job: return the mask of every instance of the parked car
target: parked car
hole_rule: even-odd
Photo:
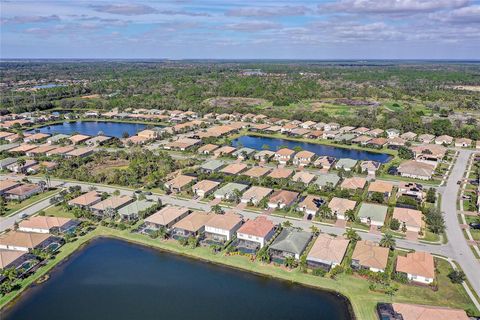
[[[469,225],[471,229],[480,230],[480,222],[473,222],[469,224]]]

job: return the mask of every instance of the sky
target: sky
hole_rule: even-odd
[[[368,59],[480,59],[480,0],[327,0],[323,1],[247,0],[216,0],[105,1],[61,0],[54,1],[0,0],[0,58],[87,58],[106,59],[110,58],[133,59]]]

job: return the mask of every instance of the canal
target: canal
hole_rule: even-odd
[[[283,146],[292,149],[296,147],[300,147],[304,150],[310,151],[320,156],[329,156],[334,157],[337,159],[344,158],[348,158],[356,160],[370,160],[385,163],[391,159],[390,155],[383,153],[378,153],[361,150],[350,149],[311,143],[302,142],[284,139],[276,138],[254,136],[250,136],[242,136],[232,141],[232,145],[236,147],[240,144],[241,146],[258,150],[262,150],[266,144],[269,148],[269,150],[274,151],[278,150],[280,146]]]
[[[4,312],[2,319],[8,320],[47,319],[53,320],[76,319],[143,319],[178,319],[217,320],[313,319],[338,320],[351,319],[347,301],[343,298],[331,293],[291,284],[162,252],[149,248],[113,239],[99,239],[92,242],[54,270],[49,280],[44,283],[28,289],[12,307]]]

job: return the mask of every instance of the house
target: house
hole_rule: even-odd
[[[273,189],[267,188],[266,187],[252,186],[242,195],[241,199],[241,203],[247,203],[245,204],[251,203],[254,205],[258,205],[261,200],[270,195],[273,191]]]
[[[68,230],[78,225],[78,222],[69,218],[60,217],[40,216],[34,216],[20,222],[18,226],[18,231],[24,232],[43,233],[47,234],[50,233],[63,233]]]
[[[63,146],[65,147],[60,147],[47,152],[46,155],[49,156],[54,156],[56,155],[63,156],[76,149],[72,146]]]
[[[357,144],[364,145],[362,146],[368,145],[368,142],[373,139],[372,137],[365,135],[361,135],[352,140],[352,142]]]
[[[299,195],[299,194],[300,193],[291,191],[283,190],[279,190],[274,192],[268,201],[268,207],[272,209],[282,209],[290,207],[295,202]]]
[[[375,138],[381,136],[384,132],[384,130],[377,128],[375,129],[373,129],[365,133],[367,135]]]
[[[292,180],[295,182],[299,182],[303,183],[307,185],[311,183],[316,177],[315,175],[308,172],[303,171],[299,171],[293,176]]]
[[[316,167],[327,170],[328,171],[336,160],[334,157],[326,156],[321,156],[316,159],[313,164]]]
[[[418,141],[424,144],[428,144],[432,143],[435,138],[435,136],[430,134],[422,134],[417,137]]]
[[[335,130],[329,131],[325,130],[323,133],[322,138],[324,139],[331,140],[335,139],[337,135],[339,135],[341,134],[337,131],[333,131]]]
[[[318,211],[321,206],[325,204],[325,201],[319,197],[314,195],[308,195],[298,204],[297,209],[297,211],[304,212],[307,216],[314,217]]]
[[[165,149],[170,150],[170,149],[184,151],[194,147],[200,144],[201,144],[202,140],[198,139],[186,138],[179,138],[179,139],[172,142],[168,143],[164,146]]]
[[[346,216],[345,215],[347,211],[351,210],[351,211],[355,210],[356,204],[356,202],[348,199],[343,198],[333,197],[330,201],[328,205],[328,206],[331,210],[332,214],[334,214],[337,218],[338,219],[342,220],[346,220]]]
[[[17,163],[18,159],[19,158],[6,158],[1,160],[0,161],[0,170],[4,170],[8,168],[8,167]]]
[[[248,185],[236,183],[229,183],[227,184],[221,188],[215,191],[214,195],[216,199],[231,200],[235,200],[234,197],[236,196],[236,192],[239,192],[241,195],[248,187]]]
[[[135,145],[143,145],[147,143],[150,140],[145,137],[143,137],[136,135],[134,135],[123,140],[123,144],[126,146]]]
[[[445,307],[432,306],[428,306],[408,304],[398,303],[391,304],[395,318],[390,318],[393,320],[399,319],[404,320],[468,320],[470,319],[467,315],[465,311],[461,309],[453,309]]]
[[[430,180],[432,177],[435,170],[435,166],[431,164],[414,160],[409,160],[400,164],[398,168],[398,172],[404,177],[425,180]]]
[[[415,160],[420,161],[431,164],[436,166],[440,160],[442,160],[446,154],[447,150],[448,149],[441,145],[427,144],[429,145],[421,145],[410,148],[414,155]]]
[[[293,136],[304,137],[302,136],[307,136],[311,131],[312,130],[301,128],[294,128],[296,129],[292,129],[289,133],[289,135]]]
[[[377,204],[367,203],[362,203],[358,212],[358,216],[361,222],[367,224],[379,227],[383,226],[387,214],[388,208],[387,206]]]
[[[157,203],[156,201],[150,200],[144,199],[146,200],[137,200],[128,204],[117,210],[119,215],[121,219],[131,221],[131,220],[135,220],[139,218],[139,212],[143,212],[156,205]]]
[[[29,135],[24,138],[24,142],[28,143],[37,142],[38,142],[47,138],[51,136],[49,134],[41,133],[36,133]]]
[[[267,150],[263,150],[258,152],[254,155],[254,159],[261,162],[267,162],[276,154],[272,151]]]
[[[12,180],[8,180],[0,180],[0,196],[4,194],[7,191],[19,186],[20,184],[20,182]]]
[[[263,216],[259,216],[252,220],[247,220],[237,231],[237,238],[238,240],[237,247],[241,252],[250,253],[254,253],[257,249],[262,248],[271,240],[275,233],[276,227],[274,223],[270,220]]]
[[[287,164],[291,159],[292,161],[293,156],[295,153],[295,151],[287,148],[283,148],[275,152],[274,159],[281,164]]]
[[[39,173],[37,172],[43,171],[50,172],[58,167],[58,163],[53,161],[43,161],[40,163],[30,167],[27,169],[27,173],[34,174]]]
[[[30,150],[25,153],[27,156],[32,157],[39,155],[43,155],[47,153],[49,151],[56,149],[56,147],[55,146],[47,145],[41,145],[34,149]]]
[[[208,155],[214,153],[212,152],[216,150],[220,147],[218,145],[212,144],[207,144],[205,145],[200,147],[197,151],[198,153]]]
[[[9,150],[9,153],[15,153],[24,154],[30,150],[37,148],[37,146],[36,145],[26,144],[21,144],[17,147],[13,148]]]
[[[472,145],[472,140],[467,138],[458,138],[456,139],[455,140],[455,147],[471,147]]]
[[[217,157],[228,155],[232,154],[236,149],[236,148],[229,146],[223,146],[213,151],[214,156]]]
[[[27,169],[37,164],[38,163],[36,160],[28,159],[22,164],[18,162],[12,164],[8,166],[7,167],[8,170],[15,173],[26,173]]]
[[[324,125],[324,130],[326,131],[330,131],[337,130],[341,127],[340,126],[338,123],[330,122],[332,123],[328,123]]]
[[[370,132],[370,129],[365,127],[358,127],[353,130],[350,132],[360,135],[362,135],[368,132],[369,130]]]
[[[362,172],[367,173],[367,175],[371,176],[375,176],[376,172],[380,167],[381,164],[379,162],[373,161],[362,161],[360,165]]]
[[[144,138],[148,140],[154,140],[158,138],[159,138],[161,132],[157,130],[150,129],[146,129],[137,133],[137,136]]]
[[[74,135],[69,138],[68,138],[74,145],[82,143],[90,139],[91,137],[87,135],[77,134],[75,135]]]
[[[376,180],[369,183],[368,191],[369,195],[370,195],[375,192],[380,193],[384,196],[385,199],[387,199],[391,196],[393,189],[393,184],[385,181]]]
[[[85,193],[69,201],[68,200],[68,205],[73,206],[79,207],[80,208],[85,209],[102,201],[101,196],[97,191],[92,191]]]
[[[356,135],[354,134],[348,133],[344,133],[346,134],[339,134],[335,136],[334,141],[338,143],[347,143],[355,139]]]
[[[309,129],[315,126],[317,123],[313,121],[307,121],[303,122],[300,126],[305,129]]]
[[[256,153],[256,150],[251,148],[244,147],[240,149],[239,149],[232,153],[232,155],[236,157],[237,159],[244,160],[249,159],[252,155]]]
[[[320,190],[327,188],[327,189],[331,189],[335,188],[338,184],[340,180],[340,178],[337,174],[333,173],[329,173],[325,174],[322,174],[317,176],[317,178],[314,183],[318,186]]]
[[[4,192],[4,194],[7,199],[12,200],[22,201],[34,195],[42,192],[42,188],[39,185],[35,184],[23,184],[8,190]]]
[[[393,218],[398,220],[401,225],[405,225],[407,231],[418,233],[424,228],[425,224],[423,220],[423,215],[421,211],[413,209],[395,207],[393,211]]]
[[[186,217],[191,211],[185,207],[170,206],[166,206],[155,213],[144,219],[144,222],[147,228],[153,230],[157,230],[161,228],[165,228],[168,230],[172,228],[174,224]]]
[[[296,154],[295,155],[293,159],[293,164],[297,166],[306,166],[310,164],[315,156],[315,153],[308,151],[302,150],[304,151],[301,151]]]
[[[91,138],[84,142],[89,146],[98,146],[102,145],[106,142],[112,139],[112,137],[100,135],[97,136],[92,138]]]
[[[194,211],[173,225],[172,230],[172,234],[175,239],[182,238],[196,237],[205,231],[205,226],[213,216],[213,215],[206,212],[198,211]]]
[[[410,182],[400,182],[398,186],[397,195],[397,197],[404,196],[412,197],[413,198],[420,202],[422,202],[425,195],[424,190],[423,192],[423,187],[421,184]]]
[[[354,251],[352,255],[352,268],[357,269],[365,269],[369,270],[373,272],[384,272],[386,268],[388,260],[389,252],[389,248],[380,247],[375,243],[371,241],[366,241],[362,240],[357,242]]]
[[[413,132],[409,131],[409,132],[404,133],[399,137],[401,138],[408,141],[412,141],[416,139],[417,138],[417,134]]]
[[[117,211],[135,200],[132,197],[124,195],[120,195],[118,196],[113,196],[97,203],[89,207],[95,215],[103,215],[105,214],[112,215]]]
[[[81,148],[75,149],[65,154],[66,157],[68,158],[79,157],[79,158],[86,157],[94,153],[94,149],[89,147],[83,147],[85,148]]]
[[[10,151],[11,150],[20,146],[20,144],[18,143],[9,143],[5,144],[0,144],[0,152]]]
[[[165,187],[172,192],[180,192],[193,182],[194,182],[198,179],[195,177],[181,174],[165,183]]]
[[[232,240],[237,231],[243,224],[243,220],[241,216],[234,213],[228,212],[224,214],[217,214],[212,217],[205,225],[205,237],[210,240],[223,243]]]
[[[229,175],[237,175],[244,171],[248,168],[247,164],[243,163],[231,163],[219,171],[222,173]]]
[[[207,196],[213,192],[220,184],[220,182],[209,180],[203,180],[199,182],[192,186],[192,190],[195,195],[199,197],[203,198]]]
[[[312,233],[301,230],[292,228],[284,228],[269,247],[269,252],[272,256],[272,261],[282,263],[287,258],[293,258],[298,261],[310,242],[312,238]]]
[[[338,170],[342,169],[348,172],[353,170],[352,169],[356,166],[357,162],[357,160],[346,158],[342,158],[336,162],[335,167]]]
[[[447,135],[443,135],[436,138],[435,139],[435,144],[440,145],[451,145],[453,142],[453,137]]]
[[[429,253],[425,252],[411,252],[404,256],[399,255],[397,258],[396,267],[396,272],[406,274],[409,281],[417,282],[423,284],[429,284],[433,283],[435,276],[435,268],[433,256]]]
[[[20,251],[26,252],[30,252],[35,249],[43,249],[55,241],[55,237],[49,234],[41,233],[37,233],[14,231],[10,231],[0,236],[0,249]]]
[[[400,136],[400,134],[399,130],[395,129],[387,129],[386,132],[388,138],[390,139],[395,138]]]
[[[312,268],[322,268],[328,271],[335,266],[340,265],[343,260],[347,250],[349,244],[349,240],[342,237],[336,237],[326,234],[320,234],[315,241],[306,258],[308,266]]]
[[[349,126],[345,126],[340,128],[337,130],[341,133],[345,133],[350,132],[355,129],[355,127]]]
[[[295,172],[291,169],[283,168],[276,168],[269,173],[271,174],[268,174],[268,177],[270,177],[274,179],[287,179],[292,176],[292,174]]]
[[[16,269],[26,262],[27,261],[32,258],[30,255],[23,251],[19,251],[0,249],[0,271],[7,269]],[[0,277],[0,282],[2,278],[3,277]]]
[[[406,144],[406,140],[403,139],[399,137],[395,137],[397,138],[388,139],[387,143],[389,148],[391,149],[395,149],[395,150],[399,149],[399,147],[407,145]]]
[[[343,189],[356,191],[357,190],[363,190],[367,182],[366,178],[360,177],[349,177],[351,178],[347,178],[341,183],[340,188]]]
[[[10,132],[0,131],[0,140],[3,140],[8,137],[14,135],[14,133]]]
[[[241,174],[252,178],[260,178],[264,176],[269,173],[271,169],[267,167],[263,167],[255,166],[244,172]]]
[[[388,142],[389,141],[385,138],[380,137],[378,138],[374,138],[368,141],[367,145],[374,148],[380,149],[384,147]]]
[[[225,166],[225,162],[224,162],[220,160],[217,160],[213,159],[215,160],[210,160],[204,163],[200,166],[200,171],[207,173],[211,173],[219,171],[219,170]]]

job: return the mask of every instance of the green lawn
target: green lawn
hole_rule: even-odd
[[[45,210],[44,211],[46,216],[64,217],[67,218],[75,218],[75,217],[71,212],[64,210],[62,206],[60,205],[56,206],[53,206]]]
[[[46,192],[35,195],[31,197],[20,202],[13,201],[9,201],[7,205],[7,210],[5,214],[3,215],[9,215],[17,211],[25,208],[37,202],[49,197],[54,194],[59,192],[61,190],[51,190]]]
[[[74,242],[66,244],[60,251],[58,255],[45,266],[32,276],[22,281],[22,290],[44,275],[58,263],[76,250],[83,244],[96,237],[103,236],[115,237],[167,251],[220,264],[274,278],[318,288],[340,292],[350,300],[357,319],[368,320],[376,320],[375,306],[379,302],[390,302],[419,303],[446,306],[471,310],[475,310],[474,305],[470,301],[463,288],[459,285],[453,285],[446,276],[450,270],[448,263],[442,260],[437,260],[439,291],[434,291],[429,288],[406,285],[401,285],[396,295],[391,298],[381,293],[369,291],[369,282],[359,277],[343,274],[335,280],[302,273],[296,269],[291,271],[268,264],[264,264],[256,261],[252,262],[244,256],[227,256],[223,253],[215,255],[211,253],[210,249],[201,247],[194,249],[180,246],[178,242],[172,240],[162,241],[137,234],[133,234],[126,230],[122,231],[103,227],[98,227],[97,229]],[[20,292],[16,291],[0,298],[0,307],[4,306]],[[477,310],[476,315],[480,314]]]

